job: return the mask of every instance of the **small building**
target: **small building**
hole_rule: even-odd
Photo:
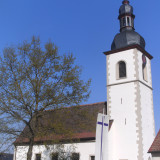
[[[152,160],[160,160],[160,129],[157,135],[150,148],[148,152],[149,153],[153,154],[152,155]]]

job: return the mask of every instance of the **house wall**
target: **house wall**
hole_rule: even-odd
[[[160,153],[152,153],[152,160],[160,160]]]
[[[153,110],[153,100],[152,89],[151,70],[151,66],[150,61],[147,57],[147,65],[146,63],[147,71],[147,81],[143,80],[142,63],[142,52],[136,49],[131,49],[124,51],[120,52],[109,55],[107,55],[107,94],[108,112],[110,119],[114,120],[113,124],[109,132],[109,160],[117,160],[121,159],[132,160],[148,160],[151,155],[147,153],[148,150],[155,137],[154,119]],[[126,78],[118,79],[117,76],[117,70],[116,66],[119,61],[125,61],[126,64],[127,76]]]
[[[89,143],[84,143],[68,144],[64,144],[64,149],[61,145],[60,149],[59,146],[55,145],[34,145],[33,147],[33,151],[32,160],[35,160],[35,155],[41,153],[41,160],[51,160],[51,154],[55,152],[66,152],[66,154],[69,154],[73,152],[78,153],[80,153],[80,160],[90,160],[90,156],[93,155],[95,155],[95,142],[87,142]],[[17,146],[15,149],[14,156],[14,160],[26,160],[27,156],[28,146]]]

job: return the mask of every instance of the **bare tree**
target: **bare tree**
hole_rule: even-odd
[[[36,37],[33,37],[31,42],[25,42],[18,47],[9,47],[5,48],[3,52],[3,56],[0,60],[0,114],[1,126],[0,133],[3,135],[9,135],[13,139],[21,133],[26,125],[30,134],[27,135],[29,140],[29,147],[27,155],[27,160],[31,160],[32,154],[32,150],[34,143],[35,133],[34,129],[37,125],[38,121],[39,113],[49,109],[54,109],[66,106],[70,106],[77,105],[83,101],[87,100],[89,93],[88,88],[90,84],[90,81],[85,82],[80,78],[81,72],[81,68],[74,64],[75,59],[72,54],[68,54],[60,55],[58,52],[58,48],[51,42],[46,43],[45,46],[41,46],[40,39]],[[34,120],[34,125],[30,123]],[[42,128],[41,132],[44,130]]]

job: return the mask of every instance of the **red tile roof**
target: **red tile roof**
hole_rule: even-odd
[[[155,153],[159,152],[160,154],[160,129],[159,131],[151,146],[148,152],[149,153],[154,153],[157,152]]]
[[[35,135],[41,132],[39,132],[39,128],[44,129],[42,130],[46,130],[44,134],[39,136],[35,136],[34,142],[37,143],[42,143],[46,142],[50,143],[54,142],[54,140],[66,141],[71,139],[74,140],[78,139],[81,140],[94,140],[95,138],[96,125],[97,115],[98,113],[102,113],[104,107],[106,110],[106,102],[101,102],[99,103],[98,103],[83,105],[76,107],[69,107],[53,110],[46,111],[42,112],[42,113],[38,121],[40,127],[35,129]],[[28,130],[28,127],[25,127],[24,131],[19,136],[14,143],[16,145],[20,145],[27,144],[29,141],[28,137],[30,134]],[[66,132],[66,135],[62,134]],[[34,120],[33,122],[33,127],[34,125]]]

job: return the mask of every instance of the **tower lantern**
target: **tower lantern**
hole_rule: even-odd
[[[129,1],[127,0],[125,0],[121,3],[124,4],[120,7],[119,11],[119,15],[118,19],[120,20],[120,31],[127,30],[134,30],[134,21],[135,15],[133,13],[133,7],[129,5]]]
[[[122,48],[133,45],[138,45],[143,49],[145,49],[145,41],[143,37],[135,31],[134,24],[135,15],[133,13],[133,7],[130,5],[128,0],[124,0],[121,5],[119,10],[119,14],[118,18],[120,22],[120,33],[117,34],[114,39],[111,46],[111,50],[119,49]]]

